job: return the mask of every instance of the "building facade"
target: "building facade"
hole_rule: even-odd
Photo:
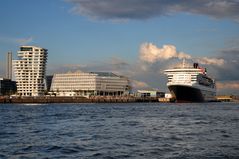
[[[129,94],[130,89],[130,85],[129,81],[126,77],[120,76],[117,75],[110,72],[74,72],[76,73],[54,74],[52,81],[51,88],[52,93],[53,92],[59,96],[84,96],[88,97],[92,95],[97,96],[119,96],[127,94]]]
[[[19,51],[18,52],[18,58],[17,60],[13,60],[13,65],[15,73],[15,76],[17,84],[17,94],[21,96],[37,96],[44,95],[45,89],[45,77],[47,58],[47,53],[48,55],[47,49],[42,48],[34,46],[21,46]]]
[[[9,79],[1,78],[0,79],[0,96],[9,95],[15,94],[17,89],[16,86],[16,82]]]
[[[155,97],[160,98],[165,97],[165,92],[156,91],[152,90],[138,90],[137,92],[138,96],[143,97]]]

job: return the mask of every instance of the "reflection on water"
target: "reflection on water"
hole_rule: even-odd
[[[234,103],[213,103],[191,104],[173,104],[151,103],[135,103],[127,104],[55,104],[33,105],[0,105],[0,158],[96,158],[135,158],[139,159],[150,158],[239,158],[239,105]]]

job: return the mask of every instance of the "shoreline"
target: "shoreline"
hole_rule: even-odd
[[[38,104],[57,103],[141,103],[145,102],[150,103],[150,102],[159,103],[175,103],[175,100],[170,99],[166,98],[150,97],[144,97],[124,96],[92,96],[88,98],[84,97],[76,96],[66,97],[68,96],[46,96],[18,97],[0,96],[0,104]],[[230,102],[239,103],[239,100],[234,99],[229,101],[221,100],[217,100],[211,102]]]
[[[38,97],[11,97],[13,98],[7,97],[1,97],[0,99],[0,103],[3,104],[14,104],[27,103],[25,104],[32,103],[76,103],[128,103],[147,102],[159,102],[159,101],[157,97],[142,97],[122,96],[114,96],[116,97],[108,96],[94,96],[89,98],[83,97],[75,97],[77,96],[71,97],[66,97],[60,96],[62,97],[44,96],[40,96]],[[169,100],[162,101],[160,101],[160,103],[165,103],[170,102]]]

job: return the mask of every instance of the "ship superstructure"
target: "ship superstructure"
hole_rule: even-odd
[[[177,102],[198,102],[213,101],[215,100],[216,92],[215,80],[207,76],[207,72],[206,68],[201,67],[197,64],[199,63],[193,63],[195,64],[191,65],[183,60],[183,63],[176,67],[172,69],[169,69],[165,70],[165,74],[167,75],[168,79],[167,85],[170,91],[175,98]]]

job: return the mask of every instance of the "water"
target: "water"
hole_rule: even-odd
[[[173,104],[151,103],[127,103],[123,104],[57,104],[35,105],[7,105],[9,104],[0,105],[0,159],[8,158],[13,159],[17,158],[21,159],[36,158],[75,158],[98,159],[120,159],[131,158],[136,159],[177,158],[208,158],[212,159],[223,158],[239,158],[239,104],[233,103],[213,103],[191,104]]]

